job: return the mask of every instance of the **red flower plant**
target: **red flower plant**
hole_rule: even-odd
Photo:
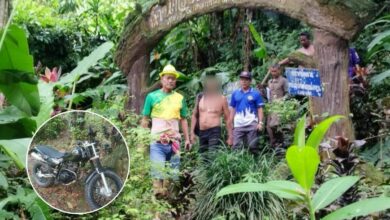
[[[51,71],[50,69],[46,67],[45,71],[45,75],[43,75],[42,74],[41,79],[44,81],[48,83],[51,82],[57,82],[59,78],[59,77],[61,74],[61,67],[57,72],[57,67],[54,67]]]

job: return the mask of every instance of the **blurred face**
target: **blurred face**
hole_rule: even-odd
[[[219,83],[217,80],[218,79],[208,79],[205,83],[205,92],[210,93],[218,93],[220,88]]]
[[[310,46],[310,40],[305,36],[303,35],[299,37],[299,40],[302,47],[307,48]]]
[[[240,84],[242,88],[243,89],[245,90],[249,88],[250,87],[251,79],[246,78],[242,77],[240,77]]]
[[[173,90],[176,86],[176,79],[175,75],[170,74],[166,74],[164,75],[163,75],[161,79],[162,87],[163,89],[168,90]]]
[[[276,77],[280,76],[280,69],[276,67],[271,67],[270,71],[273,78],[278,78]]]

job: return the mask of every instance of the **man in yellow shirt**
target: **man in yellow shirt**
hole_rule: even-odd
[[[185,140],[185,145],[186,149],[191,148],[188,130],[188,124],[186,118],[188,115],[186,103],[183,96],[173,90],[176,86],[176,81],[179,75],[173,65],[167,65],[160,74],[161,80],[162,88],[148,94],[146,98],[142,114],[143,115],[142,126],[148,129],[150,117],[152,121],[151,133],[154,139],[150,146],[150,159],[152,163],[152,167],[151,174],[154,180],[153,182],[154,192],[156,196],[163,195],[167,195],[166,187],[168,183],[166,174],[163,170],[166,162],[170,162],[170,176],[174,179],[176,178],[179,171],[180,157],[180,142],[181,136],[179,130],[179,121],[182,128]]]

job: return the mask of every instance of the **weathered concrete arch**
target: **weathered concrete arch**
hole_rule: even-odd
[[[352,39],[368,20],[358,16],[346,7],[335,4],[328,4],[328,0],[166,0],[164,5],[155,4],[147,14],[135,22],[127,25],[122,35],[116,56],[116,61],[120,68],[127,76],[129,88],[129,94],[131,98],[127,107],[132,108],[139,112],[142,106],[148,77],[149,56],[150,52],[167,33],[178,24],[191,18],[212,12],[224,10],[231,8],[261,8],[276,11],[305,22],[316,29],[314,33],[316,52],[315,59],[319,60],[318,64],[323,82],[330,85],[326,90],[323,98],[314,100],[313,112],[319,114],[324,113],[349,115],[349,106],[347,70],[348,60],[348,40]],[[351,137],[352,128],[350,119],[334,131],[339,133],[343,130],[346,135]],[[366,18],[371,13],[366,13]]]
[[[116,59],[120,67],[125,73],[129,73],[131,67],[137,58],[141,57],[140,53],[153,48],[165,34],[180,23],[193,17],[198,16],[212,12],[219,11],[235,7],[240,8],[263,8],[283,13],[293,18],[301,20],[314,27],[331,32],[347,40],[353,37],[362,25],[353,13],[340,6],[335,6],[321,5],[318,1],[302,0],[167,0],[163,6],[157,4],[152,7],[150,11],[144,19],[140,19],[131,29],[126,29],[122,36],[121,42]]]

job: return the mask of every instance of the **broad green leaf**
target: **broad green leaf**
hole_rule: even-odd
[[[253,37],[257,43],[260,47],[261,48],[257,48],[254,52],[257,58],[262,59],[263,59],[267,57],[267,49],[263,38],[262,35],[257,32],[253,24],[251,23],[247,26],[249,26],[249,29]]]
[[[238,193],[264,192],[268,192],[273,193],[282,198],[293,200],[303,200],[302,193],[302,188],[297,184],[293,182],[285,181],[271,181],[273,182],[262,184],[264,183],[240,183],[227,186],[223,188],[217,193],[217,197],[219,197],[231,194]],[[288,185],[282,185],[287,184]]]
[[[388,71],[385,71],[372,77],[370,80],[370,82],[372,82],[374,84],[378,84],[383,83],[383,80],[388,77],[390,76],[390,70],[386,70]]]
[[[334,201],[341,196],[352,186],[359,180],[359,177],[355,176],[347,176],[345,177],[340,177],[332,179],[328,181],[321,185],[321,186],[314,195],[312,201],[314,210],[316,211],[326,207]]]
[[[35,192],[31,189],[29,188],[25,188],[19,187],[17,190],[17,194],[19,202],[23,204],[27,207],[29,207],[34,204],[37,198],[37,196]]]
[[[0,219],[18,219],[18,216],[16,215],[12,212],[8,212],[5,210],[0,210]]]
[[[390,19],[386,18],[388,19],[379,19],[365,26],[365,29],[371,26],[372,26],[382,23],[390,23]]]
[[[79,84],[83,82],[92,78],[99,78],[100,76],[100,74],[89,72],[86,73],[82,75],[84,76],[80,77],[80,79],[76,82]]]
[[[366,216],[373,213],[383,211],[389,209],[390,209],[390,197],[379,197],[377,198],[373,198],[360,201],[357,202],[346,206],[335,211],[329,214],[320,220],[338,220],[351,219],[355,217],[364,216]]]
[[[2,154],[0,154],[0,170],[7,170],[10,166],[12,164],[12,160],[9,156]]]
[[[280,181],[270,181],[265,184],[269,186],[270,186],[271,189],[269,191],[277,195],[282,198],[293,200],[303,200],[304,198],[303,196],[305,192],[304,191],[300,185],[294,182],[290,181],[282,180],[278,180]]]
[[[248,26],[252,35],[259,46],[264,47],[265,47],[263,39],[261,36],[256,30],[253,24],[251,22]]]
[[[31,118],[22,118],[17,121],[12,123],[2,124],[0,124],[0,140],[16,139],[30,137],[33,135],[33,131],[35,131],[37,127],[35,121]]]
[[[32,118],[36,121],[37,127],[38,127],[42,124],[48,119],[50,118],[52,110],[53,110],[54,98],[53,90],[54,84],[52,83],[47,83],[43,81],[40,81],[38,85],[39,90],[41,107],[40,110],[39,114],[35,117]]]
[[[21,111],[17,108],[14,106],[9,106],[1,110],[0,111],[0,124],[5,124],[17,122],[19,120],[23,118],[28,117],[28,115]]]
[[[19,82],[21,83],[4,84],[0,84],[0,89],[4,94],[8,102],[17,107],[22,111],[29,115],[29,116],[36,115],[39,113],[40,106],[39,99],[39,95],[37,86],[26,83],[25,83]]]
[[[306,143],[306,145],[312,147],[317,150],[318,150],[318,147],[329,128],[334,122],[342,118],[346,118],[344,116],[340,115],[334,115],[324,120],[317,125],[311,133]]]
[[[179,73],[179,77],[176,79],[179,81],[187,81],[191,80],[191,78],[180,72],[177,73]]]
[[[237,183],[239,184],[234,184],[227,186],[223,188],[217,193],[216,197],[220,197],[231,194],[238,193],[256,192],[260,192],[267,191],[269,188],[270,187],[262,183]]]
[[[1,171],[0,174],[0,188],[7,189],[8,187],[8,183],[7,179]]]
[[[257,58],[261,59],[265,58],[266,54],[266,52],[263,48],[259,47],[261,48],[257,48],[254,50],[254,54]]]
[[[43,200],[38,197],[37,197],[35,201],[35,205],[36,203],[40,208],[42,211],[43,215],[44,215],[46,220],[50,220],[53,219],[52,215],[51,214],[52,208],[46,204]]]
[[[16,70],[33,74],[34,73],[33,64],[33,57],[29,54],[29,50],[26,36],[24,30],[14,25],[11,25],[8,30],[4,41],[3,46],[0,51],[0,70]]]
[[[300,118],[295,129],[294,136],[294,144],[292,145],[295,145],[299,147],[304,147],[305,145],[305,125],[306,115],[304,115],[304,116]]]
[[[9,103],[15,106],[30,116],[38,114],[40,106],[39,103],[39,96],[37,86],[34,84],[30,84],[34,81],[33,59],[29,52],[26,35],[22,29],[16,26],[10,26],[5,38],[3,46],[0,51],[0,76],[1,80],[0,85],[0,91],[3,92]],[[7,85],[3,83],[7,81]],[[29,73],[32,76],[28,76]]]
[[[40,206],[34,203],[34,204],[31,205],[28,209],[28,210],[32,217],[31,219],[34,220],[39,220],[46,219],[45,215],[44,215],[43,211],[40,207]]]
[[[112,83],[119,79],[121,79],[122,76],[123,78],[123,73],[121,71],[117,71],[115,72],[107,79],[103,82],[103,86],[104,85],[114,84]]]
[[[19,169],[23,169],[26,165],[26,158],[29,142],[30,144],[31,138],[24,138],[22,139],[2,140],[0,140],[0,148],[2,148],[7,155],[11,157]]]
[[[231,194],[238,193],[263,192],[268,192],[273,193],[282,198],[293,200],[303,200],[303,189],[297,184],[293,182],[289,181],[272,181],[264,184],[262,183],[240,183],[227,186],[223,188],[217,193],[217,197],[219,197]]]
[[[84,101],[88,96],[84,96],[86,95],[85,91],[84,93],[76,93],[72,95],[68,95],[64,97],[65,102],[66,101],[68,101],[73,100],[71,101],[75,104],[78,104]]]
[[[95,65],[100,59],[104,58],[114,45],[112,42],[105,42],[94,50],[91,54],[86,57],[85,57],[78,63],[77,67],[63,77],[60,78],[60,83],[63,84],[72,83],[79,79],[81,75],[87,73],[89,68]]]
[[[382,32],[376,35],[376,36],[367,47],[368,53],[372,53],[372,51],[371,50],[376,46],[382,43],[385,39],[390,38],[390,30],[389,30]]]
[[[315,149],[307,146],[303,147],[299,147],[294,145],[289,147],[286,154],[286,159],[289,167],[294,177],[301,186],[303,188],[309,191],[314,182],[315,175],[317,171],[320,160],[318,153]]]
[[[38,79],[34,75],[29,72],[23,72],[18,70],[14,70],[10,69],[12,70],[0,70],[0,84],[6,84],[23,82],[31,84],[36,84],[38,83]]]
[[[0,210],[2,210],[4,206],[8,204],[9,202],[14,203],[18,201],[18,197],[15,195],[8,195],[7,197],[1,200],[0,201]]]

